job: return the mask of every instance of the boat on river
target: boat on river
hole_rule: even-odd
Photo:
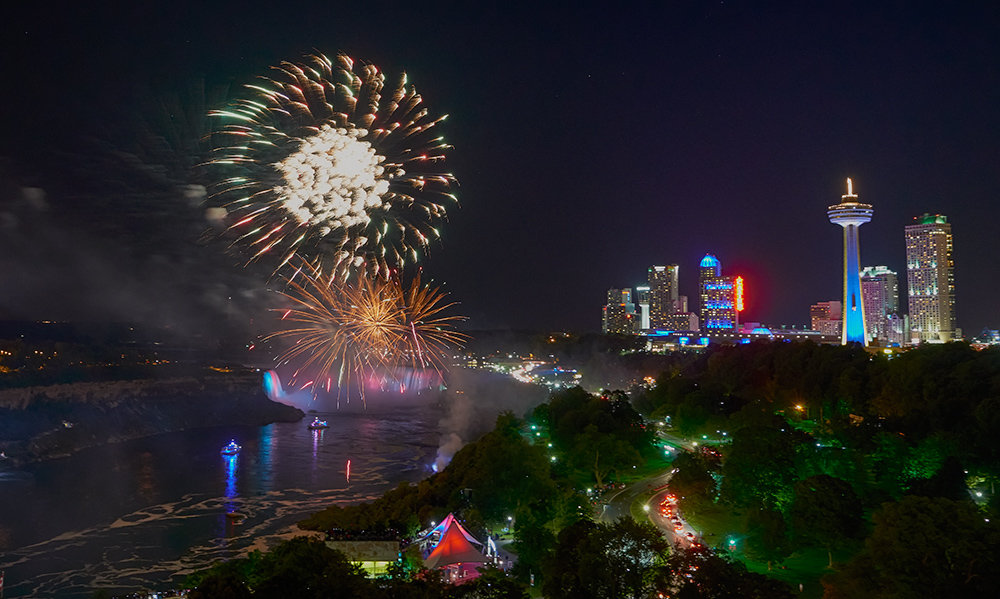
[[[241,446],[235,443],[235,440],[231,440],[230,443],[223,447],[220,453],[226,456],[233,456],[238,455],[241,449]]]
[[[315,417],[312,423],[309,424],[308,428],[311,430],[318,430],[327,428],[330,426],[326,420],[321,420],[317,417]]]

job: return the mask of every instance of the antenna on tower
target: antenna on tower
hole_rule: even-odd
[[[842,196],[842,199],[853,198],[859,197],[853,193],[853,184],[851,178],[847,178],[847,194]]]

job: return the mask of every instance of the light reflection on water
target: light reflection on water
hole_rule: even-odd
[[[270,491],[273,487],[273,478],[272,473],[274,458],[278,448],[278,437],[275,433],[275,426],[269,426],[261,427],[260,431],[258,455],[258,460],[261,465],[260,486],[263,491]]]
[[[37,464],[20,471],[0,471],[0,569],[6,570],[5,597],[88,598],[96,588],[120,589],[165,588],[174,574],[194,571],[216,560],[241,554],[257,541],[279,534],[307,515],[330,505],[373,498],[403,480],[416,481],[427,475],[425,465],[432,460],[437,444],[438,413],[427,406],[399,409],[390,414],[328,414],[329,430],[308,431],[308,420],[251,428],[206,429],[170,434],[87,450],[68,458]],[[244,447],[238,456],[221,456],[219,450],[231,438]],[[237,512],[241,518],[226,517]]]
[[[317,462],[319,447],[323,437],[324,429],[318,429],[314,430],[311,430],[312,442],[312,473],[314,482],[317,474]]]
[[[233,529],[235,522],[233,518],[229,517],[229,514],[237,513],[237,506],[234,500],[237,496],[237,469],[239,461],[239,454],[233,455],[220,455],[223,465],[225,485],[224,496],[226,500],[223,505],[224,509],[223,513],[219,517],[219,523],[222,532],[219,534],[221,543],[225,545],[225,539],[233,536]]]

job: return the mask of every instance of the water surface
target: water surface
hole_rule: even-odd
[[[196,570],[216,560],[244,553],[255,543],[262,544],[288,531],[296,521],[333,503],[348,503],[375,497],[401,481],[415,481],[427,476],[438,444],[438,409],[420,404],[381,412],[320,414],[331,426],[321,431],[307,430],[313,415],[299,423],[279,423],[257,428],[214,428],[174,433],[86,450],[64,459],[40,463],[15,471],[0,466],[0,570],[6,570],[5,597],[39,597],[62,599],[89,598],[95,589],[126,590],[170,588],[173,576]],[[238,457],[223,457],[218,450],[232,438],[243,446]],[[238,525],[226,513],[239,513],[243,518]]]

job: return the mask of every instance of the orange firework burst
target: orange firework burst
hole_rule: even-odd
[[[422,284],[418,273],[408,287],[404,289],[397,279],[390,280],[388,284],[394,286],[400,308],[401,319],[398,324],[399,341],[397,345],[397,364],[406,359],[414,369],[422,369],[430,367],[440,372],[446,367],[442,361],[448,349],[461,347],[468,335],[450,329],[454,322],[464,320],[464,317],[443,315],[444,311],[455,305],[455,302],[445,302],[445,297],[440,288]]]
[[[329,389],[335,381],[339,391],[351,385],[351,378],[355,377],[363,401],[365,378],[372,375],[394,378],[400,368],[431,369],[440,374],[446,369],[444,360],[448,349],[461,346],[467,336],[450,328],[464,317],[443,314],[456,303],[447,301],[440,288],[422,284],[418,274],[407,287],[397,278],[363,278],[354,283],[327,282],[318,271],[306,265],[282,293],[293,305],[281,317],[288,327],[269,336],[291,342],[290,347],[279,356],[278,362],[297,362],[299,366],[291,379],[298,388]]]

